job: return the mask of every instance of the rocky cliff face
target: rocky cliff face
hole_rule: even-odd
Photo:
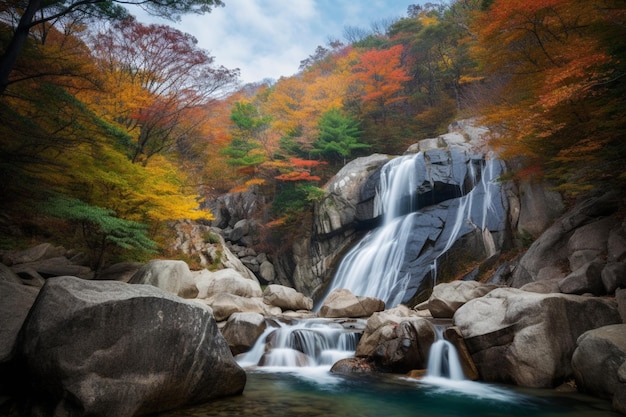
[[[558,203],[541,218],[529,216],[526,206],[522,209],[515,184],[501,183],[496,179],[505,169],[502,163],[493,160],[486,150],[483,139],[486,129],[474,126],[471,121],[460,121],[450,127],[450,132],[437,138],[422,140],[409,148],[405,155],[412,155],[411,193],[400,197],[399,215],[414,211],[421,212],[411,224],[403,226],[411,229],[403,264],[392,266],[411,276],[410,281],[405,288],[409,294],[402,302],[411,304],[424,299],[435,281],[456,278],[465,269],[498,253],[502,248],[512,244],[512,232],[520,228],[534,233],[546,225],[559,208]],[[386,155],[372,155],[366,158],[359,158],[346,165],[325,187],[326,197],[316,207],[314,229],[294,245],[292,251],[278,260],[282,276],[291,277],[289,284],[300,291],[318,298],[322,296],[333,276],[341,259],[365,234],[385,221],[381,213],[381,176],[390,175],[382,168],[391,160],[397,161],[402,158]],[[469,196],[470,192],[482,182],[482,189]],[[542,211],[537,202],[530,208]],[[443,251],[449,254],[440,259],[438,254]]]
[[[381,177],[389,174],[382,169],[387,163],[413,155],[412,191],[400,203],[400,214],[416,211],[422,212],[409,226],[411,242],[405,243],[404,264],[392,266],[412,276],[407,289],[411,294],[400,301],[410,305],[425,299],[435,283],[457,278],[470,270],[475,278],[480,263],[515,245],[522,244],[521,239],[536,239],[564,209],[561,197],[540,184],[529,182],[518,184],[496,178],[506,171],[504,164],[493,160],[484,142],[485,128],[475,126],[471,120],[463,120],[450,125],[450,132],[435,138],[421,140],[407,149],[404,157],[376,154],[351,161],[334,176],[324,188],[326,195],[315,207],[313,226],[286,251],[279,254],[260,254],[261,260],[245,255],[258,240],[259,223],[265,216],[263,198],[257,190],[222,197],[210,204],[217,219],[210,224],[224,240],[225,254],[234,254],[262,282],[283,284],[319,300],[326,292],[342,258],[370,231],[381,225],[384,220],[381,205]],[[511,270],[503,271],[504,279],[510,280]],[[391,255],[379,253],[380,258]],[[469,195],[475,187],[480,189]]]

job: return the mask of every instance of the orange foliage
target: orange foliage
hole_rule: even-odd
[[[361,98],[365,104],[367,112],[382,111],[384,120],[384,114],[390,104],[400,101],[406,100],[407,97],[401,94],[403,88],[403,83],[411,79],[402,68],[400,59],[403,49],[403,45],[397,45],[385,50],[373,50],[363,53],[360,57],[360,62],[354,66],[354,78],[361,83],[363,91]]]
[[[267,182],[263,179],[258,178],[254,178],[252,179],[247,181],[243,184],[232,188],[229,191],[229,193],[237,193],[244,192],[250,189],[251,186],[256,185],[261,185]]]
[[[277,179],[283,181],[319,181],[322,179],[317,176],[313,176],[307,171],[294,171],[287,173],[274,177]]]
[[[290,158],[290,162],[293,167],[300,168],[312,168],[316,167],[320,165],[324,165],[329,164],[325,161],[313,160],[309,160],[298,158]]]
[[[276,219],[269,222],[265,224],[265,227],[269,228],[278,227],[285,225],[287,223],[287,219],[286,217],[282,217],[277,219]]]
[[[505,157],[524,156],[531,166],[541,166],[549,176],[561,182],[563,190],[570,193],[590,189],[590,184],[608,184],[608,178],[618,178],[611,171],[622,167],[621,145],[624,119],[615,116],[621,112],[622,78],[624,66],[623,50],[613,44],[626,36],[623,4],[616,0],[529,0],[522,3],[514,0],[495,0],[474,26],[479,38],[473,49],[474,55],[491,74],[506,82],[491,107],[483,110],[485,123],[493,127],[499,137],[491,143],[501,146]]]

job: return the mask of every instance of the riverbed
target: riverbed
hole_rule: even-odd
[[[618,413],[613,413],[609,402],[575,393],[560,393],[553,390],[525,390],[512,387],[467,381],[453,381],[431,378],[419,381],[398,376],[379,375],[373,376],[343,377],[331,374],[325,366],[306,370],[276,369],[248,370],[248,382],[242,395],[218,400],[201,405],[159,414],[163,417],[254,416],[317,417],[406,417],[480,416],[543,417],[620,417]]]

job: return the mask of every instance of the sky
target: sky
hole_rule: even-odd
[[[371,29],[372,24],[406,16],[407,7],[412,4],[424,4],[425,0],[223,0],[225,6],[213,9],[209,14],[183,16],[180,23],[157,20],[139,11],[131,10],[142,23],[158,23],[170,25],[197,38],[199,47],[209,52],[215,59],[215,63],[229,69],[240,68],[242,83],[251,83],[293,75],[298,72],[300,62],[313,54],[318,45],[326,46],[329,40],[345,41],[343,34],[345,26]]]

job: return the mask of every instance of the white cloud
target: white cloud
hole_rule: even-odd
[[[253,82],[268,78],[276,79],[282,76],[290,76],[298,71],[299,63],[313,53],[318,45],[325,45],[329,39],[342,39],[344,26],[355,26],[369,28],[371,23],[392,17],[399,17],[403,15],[408,5],[417,1],[405,0],[377,0],[373,2],[364,0],[224,0],[225,6],[216,8],[209,14],[183,16],[182,21],[173,26],[196,37],[200,47],[208,51],[215,57],[216,63],[232,69],[240,68],[242,82]],[[154,22],[154,20],[138,13],[139,20],[145,22]]]
[[[227,0],[225,7],[214,9],[211,14],[200,16],[185,16],[177,27],[181,30],[193,34],[198,40],[200,46],[216,57],[216,62],[228,68],[240,68],[243,82],[258,81],[265,78],[277,78],[282,75],[291,75],[298,70],[299,62],[313,51],[319,39],[324,39],[322,33],[314,33],[312,23],[320,19],[314,0],[272,0]]]

